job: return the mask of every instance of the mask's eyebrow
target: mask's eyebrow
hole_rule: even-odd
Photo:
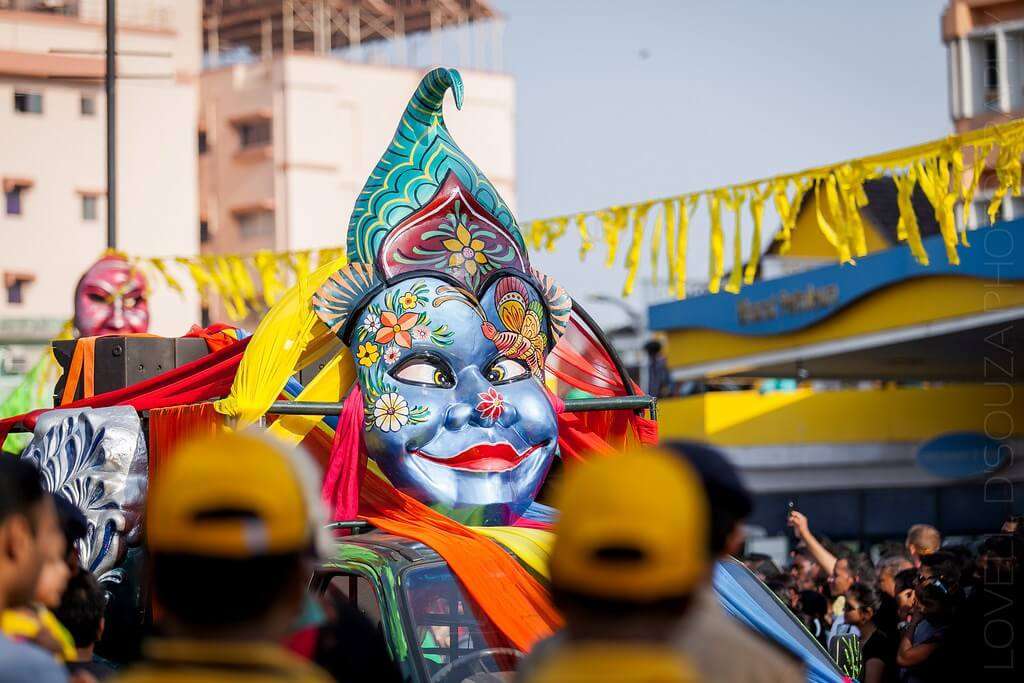
[[[436,288],[435,292],[438,296],[433,300],[433,306],[437,307],[449,301],[455,301],[463,303],[471,308],[477,313],[481,320],[486,320],[486,316],[483,311],[476,297],[469,291],[458,287],[446,285],[441,285]]]

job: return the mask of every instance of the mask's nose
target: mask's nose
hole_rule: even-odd
[[[107,326],[112,329],[120,329],[125,326],[124,309],[123,299],[120,297],[115,297],[112,303],[112,312],[107,322]]]
[[[508,427],[518,421],[519,415],[515,408],[506,404],[500,388],[493,387],[476,367],[468,367],[460,373],[457,380],[455,401],[448,408],[445,418],[445,428],[456,432],[468,425],[486,427],[497,425]]]

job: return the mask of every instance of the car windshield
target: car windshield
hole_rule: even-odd
[[[407,569],[402,578],[402,586],[407,612],[411,620],[414,644],[429,680],[433,683],[454,683],[469,680],[478,680],[479,674],[493,674],[496,681],[511,680],[518,661],[522,654],[504,637],[487,617],[464,593],[448,567],[441,563]]]
[[[739,620],[748,621],[739,615],[744,614],[749,615],[749,625],[763,633],[770,631],[776,634],[776,640],[783,642],[790,641],[814,659],[819,667],[829,672],[838,672],[835,663],[803,625],[757,577],[741,563],[734,561],[718,562],[715,568],[714,583],[724,608]],[[725,591],[725,585],[731,582],[742,591]],[[746,609],[740,609],[736,602],[745,598],[748,602]],[[750,601],[759,609],[751,609]],[[730,595],[731,600],[724,597]]]

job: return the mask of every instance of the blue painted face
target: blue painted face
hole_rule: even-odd
[[[356,362],[364,399],[364,423],[368,451],[395,487],[455,518],[479,524],[504,523],[521,514],[532,503],[552,462],[557,446],[556,416],[542,385],[547,319],[537,291],[520,278],[502,277],[479,300],[441,280],[425,277],[408,279],[381,292],[358,313],[350,347]]]

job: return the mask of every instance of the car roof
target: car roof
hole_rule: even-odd
[[[338,538],[334,549],[325,564],[331,564],[347,555],[344,551],[344,546],[358,546],[374,552],[393,563],[403,565],[437,561],[442,558],[431,548],[418,541],[378,530]]]

